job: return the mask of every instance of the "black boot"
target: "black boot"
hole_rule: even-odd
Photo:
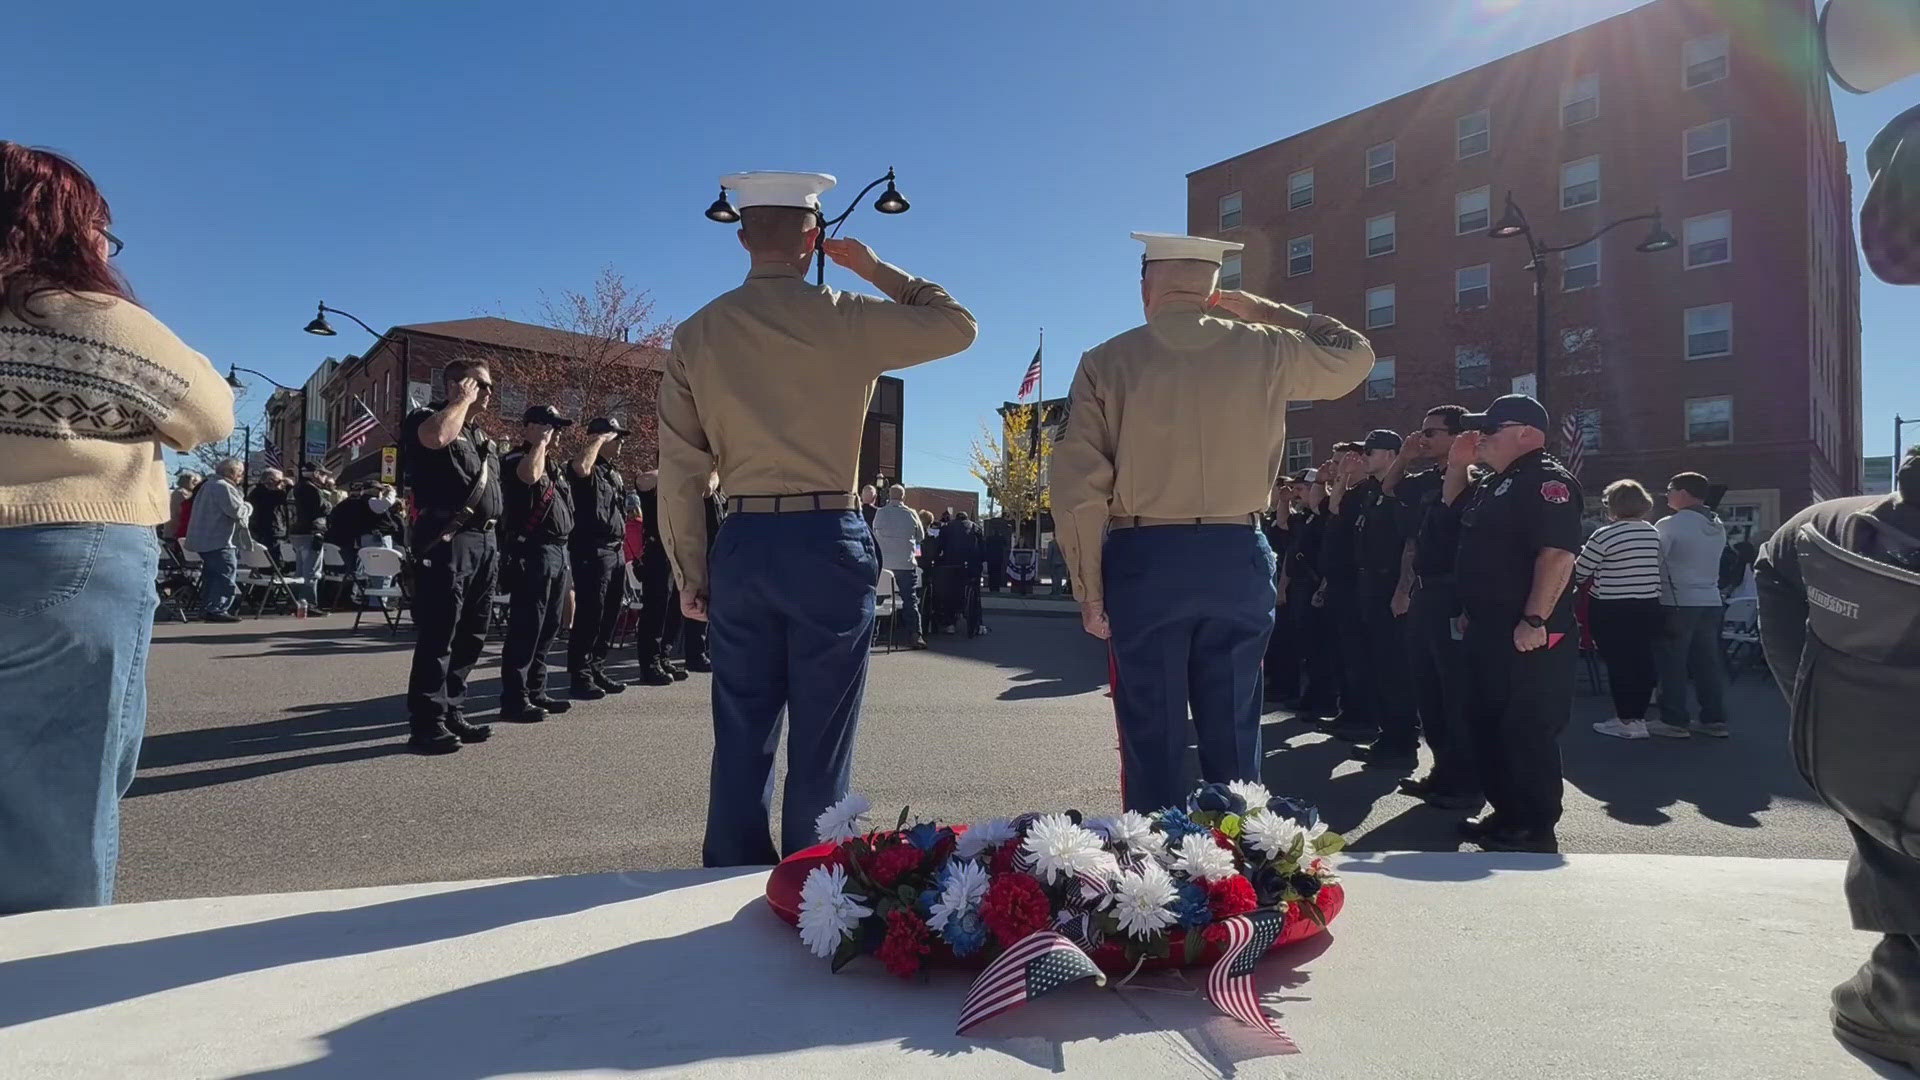
[[[598,700],[606,697],[606,691],[601,688],[590,672],[574,672],[569,675],[570,688],[569,696],[576,700],[585,701]]]
[[[713,669],[710,659],[704,655],[697,655],[688,659],[686,663],[686,670],[692,672],[711,673]]]
[[[683,664],[667,660],[662,662],[673,681],[685,681],[690,677],[686,668]]]
[[[443,722],[445,728],[455,736],[461,743],[470,744],[483,742],[490,738],[492,729],[489,725],[468,723],[462,714],[455,712],[448,715]]]
[[[571,703],[553,698],[543,692],[529,697],[529,705],[553,715],[563,714],[570,710]]]
[[[1846,1044],[1870,1054],[1920,1069],[1920,941],[1910,935],[1885,935],[1866,964],[1853,977],[1833,990],[1831,1018],[1836,1038]]]
[[[663,660],[657,658],[643,668],[641,678],[642,683],[649,686],[660,686],[672,684],[675,680],[673,675]]]
[[[460,740],[439,721],[423,721],[415,720],[411,722],[412,732],[407,745],[413,752],[426,755],[439,755],[457,752],[461,745]]]
[[[587,677],[591,684],[606,694],[618,694],[624,692],[626,684],[607,675],[602,668],[596,667],[587,672]]]
[[[503,703],[500,714],[500,720],[518,723],[538,723],[544,721],[547,714],[545,710],[534,705],[530,702]]]

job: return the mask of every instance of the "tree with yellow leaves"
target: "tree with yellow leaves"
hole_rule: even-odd
[[[1037,413],[1036,406],[1020,404],[1007,407],[1001,414],[1001,429],[997,436],[984,421],[981,433],[971,445],[969,473],[984,485],[990,500],[999,504],[1001,511],[1016,524],[1016,537],[1021,536],[1026,522],[1035,521],[1033,536],[1038,536],[1037,515],[1051,510],[1047,479],[1053,441],[1047,432],[1040,433],[1036,452],[1034,425]]]

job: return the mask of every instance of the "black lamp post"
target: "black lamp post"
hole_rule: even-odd
[[[300,396],[301,424],[299,443],[298,465],[303,468],[306,463],[305,419],[306,393],[304,389],[290,386],[280,382],[258,370],[238,365],[231,365],[225,381],[234,390],[243,389],[245,384],[238,379],[237,373],[244,371],[267,381],[277,388]]]
[[[379,339],[384,339],[384,335],[378,332],[359,318],[344,310],[332,308],[320,301],[316,317],[305,326],[304,331],[317,336],[336,336],[336,332],[327,321],[325,316],[329,313],[345,316]]]
[[[819,237],[815,247],[816,284],[824,284],[824,240],[828,237],[830,229],[837,233],[838,228],[858,207],[867,194],[882,183],[886,183],[886,190],[872,204],[877,212],[889,215],[902,214],[912,206],[897,190],[895,172],[890,168],[885,175],[866,185],[843,213],[829,220],[823,211],[816,211],[820,225]],[[719,223],[730,224],[740,221],[740,212],[728,202],[727,190],[723,185],[716,199],[705,212],[706,218]]]
[[[1634,250],[1643,253],[1656,253],[1676,247],[1678,243],[1664,228],[1660,211],[1630,216],[1611,222],[1590,235],[1574,243],[1555,245],[1546,243],[1535,235],[1524,213],[1508,191],[1503,218],[1489,230],[1488,236],[1496,240],[1523,237],[1527,240],[1532,261],[1527,268],[1533,272],[1535,280],[1536,312],[1535,399],[1547,405],[1548,312],[1547,307],[1546,256],[1561,253],[1584,246],[1618,227],[1640,221],[1652,222],[1648,235]]]

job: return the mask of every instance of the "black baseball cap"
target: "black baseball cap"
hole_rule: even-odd
[[[1388,429],[1376,429],[1369,433],[1362,444],[1365,451],[1384,450],[1397,453],[1402,449],[1404,440],[1400,434]]]
[[[609,433],[624,435],[629,433],[628,429],[618,418],[610,417],[597,417],[587,422],[585,432],[590,435]]]
[[[524,412],[522,422],[528,424],[539,424],[557,429],[570,426],[574,421],[563,416],[552,406],[543,404],[530,407]]]
[[[1462,429],[1479,431],[1486,435],[1492,433],[1505,424],[1518,423],[1546,432],[1551,429],[1549,415],[1541,403],[1526,394],[1512,394],[1497,398],[1484,413],[1470,413],[1461,418]]]

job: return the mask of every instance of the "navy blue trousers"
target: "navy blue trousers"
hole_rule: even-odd
[[[1124,808],[1145,813],[1186,802],[1183,766],[1191,716],[1198,747],[1201,778],[1209,783],[1261,778],[1262,663],[1272,629],[1276,603],[1274,554],[1262,533],[1252,526],[1198,525],[1121,529],[1109,533],[1103,551],[1105,599],[1118,678],[1114,696],[1120,743]]]
[[[705,866],[765,865],[814,844],[817,815],[846,795],[873,631],[878,556],[862,514],[851,511],[814,511],[782,514],[734,513],[725,519],[711,552],[708,641],[713,668],[712,695],[715,741],[703,859]],[[786,714],[788,767],[782,810],[781,846],[776,852],[770,830],[775,758]]]

